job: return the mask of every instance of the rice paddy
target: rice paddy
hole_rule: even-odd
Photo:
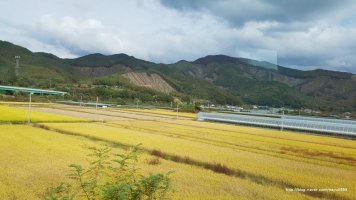
[[[14,123],[15,122],[19,123],[28,121],[28,109],[9,106],[0,105],[0,122],[10,122]],[[41,112],[33,111],[31,109],[31,115],[30,113],[31,121],[34,122],[70,122],[77,121],[75,122],[81,121],[83,122],[87,120],[84,120],[84,119],[67,116],[62,115],[50,114]]]
[[[43,109],[35,112],[38,117],[33,125],[6,124],[0,125],[0,195],[0,199],[40,199],[48,186],[66,179],[65,173],[68,165],[72,163],[84,163],[87,151],[83,146],[109,145],[116,151],[120,152],[131,146],[141,143],[144,151],[140,158],[139,167],[146,173],[175,171],[172,175],[172,182],[174,190],[170,195],[172,199],[346,199],[353,199],[356,195],[356,140],[310,135],[293,132],[283,132],[274,130],[197,121],[187,118],[181,119],[173,118],[161,111],[131,110],[111,110],[71,107],[64,107],[60,115]],[[2,122],[21,122],[23,113],[25,109],[5,106],[0,106],[0,118]],[[99,118],[104,116],[113,118],[103,122],[96,121],[84,122],[82,118],[73,117],[75,112],[93,115]],[[149,164],[153,158],[160,160],[155,164]],[[61,105],[55,105],[56,109],[61,109]]]

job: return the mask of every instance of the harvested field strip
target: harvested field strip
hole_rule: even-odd
[[[211,170],[218,173],[222,173],[228,175],[248,180],[253,182],[257,184],[266,185],[272,186],[280,188],[296,188],[299,186],[289,184],[282,181],[271,179],[258,175],[252,174],[248,172],[240,170],[235,169],[231,169],[221,164],[216,164],[208,163],[192,159],[188,157],[183,157],[173,154],[165,153],[159,150],[153,149],[151,150],[144,147],[144,151],[152,155],[166,160],[170,160],[175,162],[182,163],[204,168],[205,169]],[[117,146],[123,148],[133,147],[129,145],[122,143],[97,137],[63,130],[54,128],[44,125],[35,125],[35,127],[43,129],[57,132],[62,134],[80,136],[90,139],[94,141],[98,141],[105,142],[113,146]],[[309,193],[305,193],[305,195],[321,198],[328,199],[342,199],[347,200],[352,198],[343,197],[333,193],[311,192]]]
[[[115,120],[119,120],[120,121],[124,119],[135,119],[140,120],[144,119],[151,120],[174,119],[176,119],[176,117],[172,115],[164,115],[157,113],[151,113],[141,112],[140,110],[134,111],[135,110],[115,109],[109,108],[104,110],[100,108],[101,109],[97,109],[85,107],[67,106],[57,105],[52,105],[46,106],[40,105],[38,106],[34,105],[33,107],[37,109],[43,111],[47,109],[45,108],[52,109],[58,109],[58,111],[70,111],[90,114],[103,115],[101,116],[115,117],[120,118]],[[191,117],[181,116],[177,117],[180,119],[192,119]],[[97,120],[100,121],[114,121],[115,119],[110,119],[112,120]],[[18,105],[16,106],[20,107],[24,106]]]
[[[80,113],[91,114],[99,116],[104,116],[113,117],[121,119],[131,119],[140,120],[140,118],[130,117],[124,117],[112,114],[106,114],[98,112],[95,112],[91,110],[86,110],[78,108],[78,109],[70,107],[62,108],[52,107],[44,108],[41,106],[42,107],[38,107],[37,109],[45,111],[45,109],[52,109],[56,110],[56,109],[60,110],[69,111]],[[36,109],[35,107],[34,109]]]
[[[50,112],[65,113],[65,111],[69,111],[68,115],[85,117],[91,120],[98,121],[114,121],[135,120],[146,120],[153,121],[170,119],[174,119],[176,118],[166,116],[158,115],[153,116],[151,115],[147,115],[143,114],[137,115],[139,113],[129,112],[125,112],[127,111],[122,112],[117,110],[105,110],[85,108],[81,108],[70,106],[60,107],[56,106],[42,107],[44,106],[35,107],[33,108],[43,112],[47,112],[52,113]],[[87,116],[83,115],[83,113],[88,114],[94,116]]]
[[[59,114],[63,114],[76,117],[80,117],[88,119],[94,121],[117,121],[132,120],[132,118],[122,117],[114,115],[109,116],[107,115],[99,114],[77,110],[65,108],[63,110],[62,108],[50,107],[45,108],[43,107],[34,108],[34,109],[43,112]]]
[[[120,110],[124,110],[129,111],[141,113],[146,113],[158,115],[162,115],[177,116],[177,113],[173,110],[154,109],[141,109],[139,110],[131,108],[119,108]],[[184,118],[196,118],[196,114],[194,113],[192,113],[178,112],[178,116]]]
[[[112,112],[104,110],[100,110],[85,108],[75,108],[72,107],[68,108],[60,108],[64,110],[65,110],[78,112],[92,114],[105,116],[114,117],[124,118],[132,120],[160,120],[166,117],[158,117],[156,115],[154,119],[152,119],[152,116],[141,116],[136,114],[126,113]]]
[[[176,115],[170,115],[157,113],[153,113],[153,111],[149,112],[143,112],[143,110],[136,110],[116,109],[110,108],[108,109],[104,110],[100,110],[102,111],[113,114],[128,114],[131,116],[140,116],[138,117],[143,116],[147,117],[161,120],[163,119],[167,119],[171,120],[171,119],[190,120],[194,118],[192,117],[188,117],[180,115],[179,114],[177,119]],[[98,110],[90,109],[96,111]]]
[[[110,109],[106,110],[107,113],[123,115],[123,114],[127,114],[129,116],[139,116],[134,119],[140,119],[141,116],[143,116],[147,118],[160,119],[158,120],[167,119],[176,119],[176,117],[172,116],[156,114],[152,114],[138,111],[130,111],[119,109]],[[184,118],[186,117],[182,117],[180,118]]]
[[[151,118],[149,117],[143,117],[135,115],[125,115],[117,113],[107,112],[104,113],[103,111],[96,111],[93,109],[77,110],[73,109],[74,111],[87,113],[92,114],[102,115],[104,116],[117,117],[124,118],[132,120],[150,120],[152,121],[157,120],[162,118],[149,119]]]
[[[130,109],[109,109],[110,111],[122,113],[137,114],[145,116],[149,116],[165,118],[170,119],[176,119],[177,117],[177,116],[173,114],[175,113],[171,114],[163,114],[157,113],[153,111],[138,110]],[[178,115],[178,118],[181,119],[190,119],[188,120],[195,118],[193,117],[189,117],[182,115]]]
[[[236,150],[225,147],[218,147],[211,145],[193,141],[183,140],[179,138],[173,138],[162,135],[155,135],[139,131],[128,130],[123,128],[109,127],[97,124],[89,124],[84,127],[77,124],[65,124],[61,125],[55,124],[46,124],[46,126],[64,131],[74,132],[86,136],[129,145],[133,145],[139,143],[143,143],[145,148],[160,150],[170,155],[178,155],[183,158],[189,157],[190,159],[206,163],[215,163],[223,165],[233,170],[237,170],[263,177],[267,179],[285,183],[287,185],[293,185],[305,188],[312,188],[338,187],[342,185],[349,188],[353,188],[356,183],[353,178],[355,175],[355,170],[348,170],[335,167],[329,167],[312,164],[279,158],[271,156]],[[349,192],[347,193],[340,193],[341,196],[348,197],[354,193]]]
[[[119,127],[127,129],[139,131],[143,131],[151,134],[162,135],[169,137],[178,138],[187,140],[191,141],[195,141],[217,146],[223,147],[227,147],[238,150],[246,151],[268,155],[283,158],[310,163],[320,164],[327,166],[333,166],[343,164],[347,166],[338,166],[349,169],[353,169],[356,165],[356,161],[353,157],[340,155],[329,151],[328,153],[317,151],[309,151],[314,153],[305,154],[301,154],[297,152],[289,151],[289,153],[280,153],[287,150],[285,146],[272,146],[266,142],[260,142],[256,141],[247,143],[244,141],[237,141],[231,142],[232,140],[230,138],[226,139],[216,139],[213,137],[205,137],[190,133],[183,133],[179,131],[173,130],[161,129],[164,125],[153,123],[155,124],[150,123],[152,127],[144,122],[140,122],[138,126],[136,125],[139,123],[132,123],[129,125],[122,125],[122,123],[106,123],[103,125],[110,126]],[[335,159],[339,159],[339,163],[335,163]],[[204,135],[204,131],[200,133]],[[315,157],[323,155],[322,157]],[[329,158],[331,159],[325,159],[325,157]],[[292,146],[287,148],[293,148]]]

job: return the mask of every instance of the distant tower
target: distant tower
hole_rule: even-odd
[[[20,56],[15,56],[16,61],[15,72],[16,77],[18,77],[20,73]]]

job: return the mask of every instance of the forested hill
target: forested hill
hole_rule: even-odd
[[[302,71],[272,64],[267,62],[241,58],[236,58],[223,55],[210,55],[191,62],[183,60],[173,64],[158,64],[146,61],[124,54],[107,55],[97,54],[92,54],[73,59],[62,59],[54,55],[46,53],[34,53],[24,48],[5,41],[0,41],[0,84],[47,88],[50,87],[71,92],[72,98],[76,100],[79,96],[90,99],[98,95],[104,100],[123,103],[136,101],[151,102],[170,102],[174,99],[178,99],[184,102],[192,102],[196,101],[235,105],[248,104],[253,104],[275,106],[286,106],[300,108],[315,108],[323,110],[343,112],[350,111],[356,111],[356,75],[350,73],[322,70]],[[15,59],[17,55],[21,56],[20,63],[20,74],[17,78],[14,73]]]

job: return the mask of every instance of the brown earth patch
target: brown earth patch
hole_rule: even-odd
[[[141,86],[147,87],[161,92],[168,93],[175,91],[175,89],[166,82],[162,77],[157,74],[148,74],[145,72],[130,72],[122,75],[129,80],[130,82],[136,85]]]
[[[306,149],[293,147],[281,147],[280,150],[282,150],[281,153],[291,152],[304,155],[306,156],[315,157],[326,157],[348,161],[355,162],[356,160],[355,158],[349,156],[345,156],[337,154],[333,152],[323,152],[315,150]]]

